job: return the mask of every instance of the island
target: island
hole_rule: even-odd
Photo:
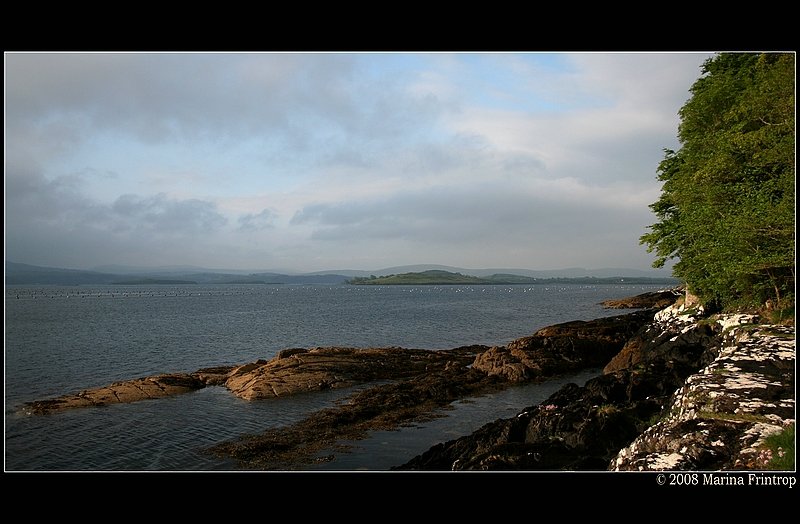
[[[172,279],[165,279],[143,278],[138,278],[134,279],[111,282],[112,285],[195,285],[199,282],[190,280]]]
[[[531,277],[513,274],[498,273],[482,277],[441,270],[427,270],[427,271],[403,273],[383,276],[357,277],[347,280],[347,284],[356,285],[507,285],[530,284],[617,284],[621,283],[632,284],[665,284],[674,285],[676,281],[672,279],[641,277],[581,277],[543,278]]]

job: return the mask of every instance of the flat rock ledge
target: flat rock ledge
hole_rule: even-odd
[[[195,391],[208,386],[223,386],[243,400],[255,400],[285,396],[303,392],[346,387],[381,380],[395,380],[414,376],[432,369],[444,369],[450,366],[463,366],[471,364],[478,352],[489,349],[485,346],[470,346],[438,351],[394,347],[382,348],[354,348],[332,347],[307,349],[301,348],[284,349],[272,359],[259,361],[239,366],[223,366],[203,369],[190,373],[163,374],[124,381],[55,398],[25,403],[22,409],[27,413],[39,415],[78,408],[95,407],[153,399]]]
[[[196,391],[209,385],[216,385],[224,382],[226,375],[231,371],[232,367],[220,367],[203,369],[191,374],[181,373],[163,374],[113,383],[103,387],[85,390],[75,394],[64,395],[57,398],[29,402],[23,405],[23,411],[30,414],[41,415],[77,408],[96,407],[113,404],[137,402],[142,400],[159,398]]]

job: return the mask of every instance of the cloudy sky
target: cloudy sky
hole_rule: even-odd
[[[655,220],[648,207],[660,194],[655,171],[665,148],[677,148],[677,114],[709,53],[414,53],[295,54],[7,53],[5,57],[5,259],[44,266],[87,268],[108,264],[145,265],[197,265],[211,268],[316,270],[337,269],[375,269],[406,264],[444,264],[467,268],[506,267],[535,269],[623,267],[649,269],[653,258],[637,240]]]

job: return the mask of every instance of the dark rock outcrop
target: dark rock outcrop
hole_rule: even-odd
[[[313,456],[322,450],[335,448],[339,440],[362,438],[368,430],[391,429],[400,424],[429,417],[435,408],[443,407],[456,400],[505,387],[522,380],[544,379],[564,371],[602,365],[642,325],[652,319],[654,311],[634,313],[587,322],[570,322],[543,329],[531,336],[513,342],[509,345],[525,357],[525,364],[536,371],[510,380],[507,373],[488,373],[481,363],[485,355],[499,349],[474,346],[445,351],[415,353],[409,350],[401,350],[397,357],[409,355],[414,360],[404,363],[406,375],[396,382],[372,387],[351,397],[345,404],[317,412],[296,424],[268,431],[262,434],[220,444],[211,448],[213,453],[234,457],[242,467],[264,469],[295,469],[314,460]],[[270,372],[273,380],[283,361],[297,357],[307,360],[311,352],[299,352],[261,366],[248,367],[247,373]],[[347,358],[341,361],[356,375],[364,372],[359,363],[349,360],[353,355],[346,351]],[[625,442],[633,438],[633,433]]]
[[[732,329],[726,333],[723,346],[717,357],[706,367],[689,377],[673,397],[662,420],[650,427],[612,459],[609,469],[620,470],[764,470],[771,456],[762,446],[767,437],[795,423],[795,332],[793,327],[749,325]]]
[[[719,315],[699,320],[693,316],[698,310],[676,305],[656,313],[654,321],[641,329],[606,369],[605,374],[587,382],[584,388],[570,383],[541,404],[524,409],[517,417],[488,424],[474,433],[434,447],[395,469],[412,470],[464,470],[468,469],[503,470],[709,470],[764,469],[770,456],[763,445],[766,438],[794,424],[794,385],[795,339],[793,326],[756,326],[757,318],[746,315]]]
[[[631,297],[619,299],[613,299],[600,302],[604,307],[612,309],[629,309],[650,308],[663,309],[672,305],[683,296],[684,288],[679,287],[672,289],[645,293]]]
[[[673,392],[683,384],[687,377],[713,358],[718,350],[712,325],[694,326],[687,330],[682,323],[646,324],[636,334],[641,352],[639,360],[633,365],[619,369],[588,381],[584,387],[569,383],[540,405],[528,407],[513,419],[496,421],[467,436],[435,447],[398,468],[416,470],[486,470],[490,469],[575,470],[605,470],[621,448],[627,445],[651,425],[660,414]]]
[[[480,354],[475,360],[473,367],[490,375],[499,375],[512,382],[520,382],[589,367],[599,367],[607,363],[641,327],[652,321],[655,311],[647,310],[589,321],[575,321],[542,328],[531,336],[518,339],[505,346],[494,347]]]
[[[423,373],[398,381],[371,387],[355,394],[338,406],[317,411],[297,423],[216,445],[209,449],[210,453],[235,459],[241,469],[290,470],[303,469],[318,460],[315,456],[342,449],[341,441],[364,438],[369,430],[392,430],[401,424],[428,419],[433,416],[433,411],[459,399],[500,389],[508,385],[497,377],[491,377],[450,360],[430,367]]]

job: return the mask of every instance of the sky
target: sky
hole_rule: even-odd
[[[371,270],[409,264],[442,264],[465,268],[650,268],[654,258],[638,240],[656,220],[648,206],[660,196],[656,170],[666,148],[677,149],[678,114],[710,53],[5,53],[5,136],[5,260],[38,265],[84,269],[113,264],[140,266],[191,265],[218,269],[316,271],[335,269]]]

